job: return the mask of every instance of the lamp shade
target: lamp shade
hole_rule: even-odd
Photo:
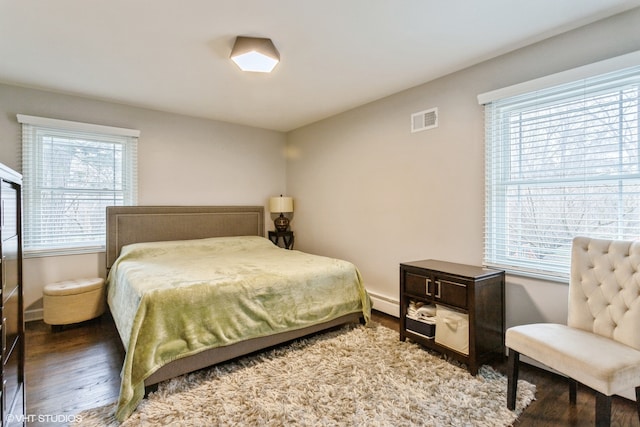
[[[261,72],[270,73],[280,60],[280,56],[271,39],[265,38],[259,38],[238,36],[232,49],[230,57],[243,71]]]
[[[269,207],[271,213],[286,213],[293,212],[293,197],[286,197],[280,196],[278,197],[274,197],[270,198]]]

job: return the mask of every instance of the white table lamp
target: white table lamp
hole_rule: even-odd
[[[277,231],[286,231],[289,225],[289,219],[284,216],[284,213],[289,213],[293,212],[293,197],[284,197],[281,195],[278,197],[271,197],[269,203],[270,213],[279,213],[280,215],[274,220],[274,224]]]

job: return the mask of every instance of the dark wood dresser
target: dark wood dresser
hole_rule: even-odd
[[[445,354],[467,365],[470,372],[475,375],[482,364],[497,356],[504,357],[505,311],[505,272],[482,267],[435,260],[422,260],[400,264],[400,340],[404,341],[408,338],[429,348]],[[468,351],[447,344],[444,340],[438,341],[439,327],[443,327],[439,317],[441,313],[458,316],[464,324],[457,331],[465,336],[453,337],[457,340],[461,339],[468,344]],[[439,307],[432,334],[419,326],[424,324],[407,317],[411,302]]]
[[[0,403],[2,426],[25,425],[25,386],[24,377],[25,343],[23,309],[22,270],[22,236],[21,195],[22,179],[21,175],[0,163],[0,264],[1,272],[0,276],[2,284],[1,290],[2,346],[2,367],[0,371],[2,387],[2,397]]]

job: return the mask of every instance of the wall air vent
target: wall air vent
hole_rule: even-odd
[[[411,115],[411,132],[413,133],[426,130],[431,129],[438,127],[438,108],[436,107],[430,109],[415,113]]]

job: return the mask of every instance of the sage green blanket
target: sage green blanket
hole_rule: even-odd
[[[170,361],[208,349],[232,344],[249,339],[302,328],[325,322],[350,313],[362,312],[367,322],[370,315],[370,301],[356,267],[348,262],[279,248],[263,237],[244,236],[168,242],[141,243],[126,246],[112,267],[107,280],[109,305],[126,351],[116,418],[122,421],[132,413],[144,396],[144,379]]]

